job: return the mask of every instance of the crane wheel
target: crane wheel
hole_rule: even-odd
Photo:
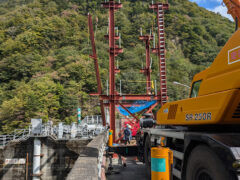
[[[193,149],[188,160],[186,172],[186,180],[232,180],[234,179],[232,174],[228,171],[224,165],[224,161],[223,163],[216,154],[208,147],[204,145],[199,145]]]
[[[151,179],[151,144],[149,135],[148,134],[145,140],[144,149],[144,158],[146,169],[147,178],[150,179]]]

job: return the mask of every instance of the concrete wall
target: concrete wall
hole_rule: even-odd
[[[46,180],[58,180],[65,179],[72,168],[79,155],[85,148],[89,141],[83,140],[58,141],[55,141],[50,138],[40,138],[42,144],[41,155],[42,153],[41,160],[41,173],[42,171],[41,179]],[[31,138],[24,142],[10,144],[3,149],[0,149],[0,179],[9,180],[26,180],[24,179],[32,180],[32,171],[33,149],[33,139]],[[28,167],[26,164],[20,165],[4,165],[5,159],[20,158],[26,158],[28,153]]]
[[[6,146],[5,149],[1,149],[0,152],[0,165],[1,163],[0,170],[0,179],[13,180],[24,180],[25,178],[25,171],[26,165],[4,165],[5,159],[20,158],[26,158],[26,150],[30,148],[26,145],[25,144],[24,148],[21,148],[21,145],[17,144],[13,144],[10,146]]]
[[[107,132],[104,133],[98,136],[90,142],[87,146],[82,152],[75,163],[71,171],[67,176],[67,180],[97,180],[101,178],[101,168],[103,157],[102,157],[105,150],[105,146],[108,140],[108,136]]]

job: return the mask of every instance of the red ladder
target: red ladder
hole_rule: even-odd
[[[158,52],[160,60],[159,63],[160,61],[160,93],[161,103],[162,105],[167,102],[167,92],[166,75],[166,67],[165,50],[165,43],[164,26],[164,13],[163,6],[164,5],[160,4],[158,6],[158,44],[160,52]]]
[[[153,49],[153,52],[158,54],[159,60],[159,66],[160,90],[160,94],[161,105],[165,104],[167,101],[167,86],[166,71],[166,67],[165,48],[165,43],[164,24],[164,10],[169,8],[167,3],[157,3],[151,5],[150,8],[155,10],[156,12],[157,10],[157,16],[158,34],[158,44],[157,48]]]

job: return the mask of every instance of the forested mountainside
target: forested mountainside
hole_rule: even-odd
[[[93,15],[98,56],[99,56],[101,76],[104,89],[106,89],[106,81],[108,77],[108,43],[103,36],[107,33],[108,17],[107,11],[100,6],[101,0],[90,1],[86,0],[0,0],[0,132],[9,132],[18,127],[23,128],[30,122],[30,118],[38,117],[44,120],[62,121],[68,123],[76,120],[76,106],[82,107],[83,116],[100,113],[96,98],[89,97],[89,93],[96,92],[96,83],[93,62],[88,56],[91,52],[87,22],[87,13],[89,12]],[[170,8],[166,13],[167,60],[168,93],[170,101],[186,97],[188,89],[171,84],[174,80],[189,85],[194,74],[209,66],[225,43],[234,31],[234,23],[219,15],[208,11],[187,0],[169,0]],[[116,58],[122,73],[117,75],[117,89],[121,78],[123,93],[145,93],[143,82],[145,78],[139,71],[145,61],[145,44],[138,39],[140,27],[144,33],[148,33],[152,27],[156,27],[155,14],[147,7],[151,1],[135,0],[122,0],[123,8],[116,13],[116,24],[122,37],[122,46],[125,52]],[[157,57],[152,55],[153,60],[152,65],[152,80],[158,79],[158,70]]]

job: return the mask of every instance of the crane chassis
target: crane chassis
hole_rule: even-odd
[[[179,127],[169,128],[158,126],[153,128],[142,128],[137,137],[138,151],[138,159],[142,161],[146,164],[146,168],[149,178],[151,169],[150,151],[151,147],[163,146],[168,147],[173,151],[174,162],[172,168],[172,179],[191,180],[199,180],[204,179],[205,175],[208,179],[229,180],[240,180],[240,132],[224,132],[220,126],[218,131],[211,131],[212,127],[208,127],[209,131],[206,131],[207,127],[202,127],[203,131],[197,131],[189,129],[186,127]],[[192,156],[197,152],[202,161]],[[205,157],[204,149],[207,152]],[[217,177],[221,175],[220,179]],[[195,171],[192,170],[194,167]]]

